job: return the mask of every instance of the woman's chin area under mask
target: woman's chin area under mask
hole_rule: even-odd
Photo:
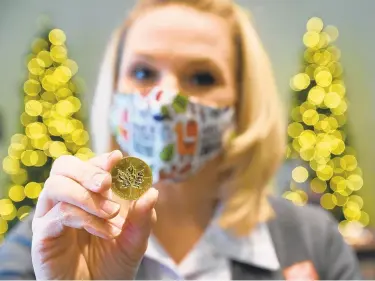
[[[216,157],[208,162],[193,174],[179,179],[167,178],[157,182],[152,186],[159,191],[159,202],[170,205],[176,204],[176,207],[181,206],[182,201],[188,205],[194,204],[193,205],[206,203],[209,201],[217,200],[219,185],[219,177],[217,169],[218,157]]]

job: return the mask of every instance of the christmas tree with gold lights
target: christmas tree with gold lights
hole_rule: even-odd
[[[321,18],[313,17],[307,23],[307,30],[303,37],[303,42],[306,48],[303,59],[303,69],[291,79],[290,84],[293,94],[293,105],[291,110],[288,131],[287,161],[294,164],[292,172],[290,189],[284,193],[284,197],[299,205],[305,205],[311,197],[318,201],[322,207],[332,212],[340,222],[340,230],[350,225],[366,226],[369,222],[369,215],[362,210],[364,200],[356,194],[363,186],[363,176],[357,160],[357,154],[354,148],[350,146],[347,119],[348,102],[345,85],[343,79],[343,70],[340,60],[340,51],[334,44],[339,34],[337,28],[333,26],[325,26]],[[308,190],[302,187],[308,186]]]
[[[0,198],[0,242],[14,224],[19,220],[23,220],[33,208],[48,176],[53,162],[56,158],[62,155],[74,155],[84,160],[88,159],[94,155],[89,148],[89,135],[84,126],[82,103],[80,99],[83,89],[81,80],[75,76],[79,67],[74,60],[68,58],[65,33],[59,29],[47,29],[45,36],[35,39],[31,46],[32,52],[27,56],[26,63],[29,75],[22,86],[22,113],[20,117],[21,128],[19,132],[12,136],[8,150],[8,156],[4,158],[2,164],[4,172],[8,175],[9,183],[6,187],[6,198]]]

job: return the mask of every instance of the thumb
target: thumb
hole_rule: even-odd
[[[135,262],[139,262],[143,256],[146,250],[153,223],[156,221],[156,213],[154,207],[158,198],[158,191],[152,187],[136,201],[130,206],[121,234],[116,239],[121,249],[128,258]]]

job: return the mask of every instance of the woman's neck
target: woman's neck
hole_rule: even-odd
[[[165,221],[166,222],[170,222],[172,226],[177,222],[181,223],[196,222],[203,218],[211,218],[217,202],[216,196],[210,194],[209,189],[214,189],[214,186],[210,187],[206,185],[197,185],[193,186],[180,183],[171,185],[167,184],[157,187],[159,191],[159,197],[156,206],[156,210],[159,222]],[[207,189],[206,193],[201,191]]]
[[[218,200],[219,188],[218,174],[213,160],[195,175],[189,178],[187,181],[175,183],[167,182],[160,182],[154,186],[159,190],[159,197],[156,209],[158,217],[166,216],[180,220],[196,217],[205,216],[205,214],[211,214]]]
[[[192,248],[202,235],[212,219],[218,202],[218,194],[219,184],[214,169],[210,169],[210,165],[208,165],[196,175],[185,182],[175,183],[160,183],[155,186],[159,191],[159,198],[156,206],[157,222],[153,229],[153,233],[159,242],[169,255],[173,258],[176,263],[179,263]]]

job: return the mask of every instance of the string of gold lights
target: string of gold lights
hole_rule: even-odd
[[[367,226],[369,222],[369,215],[363,211],[363,199],[356,194],[363,186],[363,176],[357,160],[356,151],[349,145],[347,135],[347,116],[348,102],[345,85],[343,81],[343,69],[339,60],[341,55],[340,51],[333,43],[337,40],[339,33],[335,26],[325,26],[321,18],[313,17],[307,23],[307,30],[303,37],[303,42],[306,47],[304,55],[304,70],[290,79],[290,87],[295,93],[294,99],[295,103],[291,111],[288,132],[289,141],[287,149],[286,158],[299,160],[301,164],[293,169],[290,190],[286,191],[283,196],[298,205],[303,205],[307,203],[308,195],[299,185],[308,182],[312,192],[320,195],[320,203],[323,208],[330,210],[341,208],[344,218],[340,223],[341,233],[351,225],[355,224],[361,227]]]
[[[37,38],[32,45],[32,52],[27,58],[28,78],[23,85],[24,111],[20,117],[23,131],[12,136],[8,150],[8,156],[4,158],[2,165],[4,172],[9,175],[10,183],[7,189],[7,198],[0,199],[0,241],[3,239],[10,227],[11,222],[24,219],[30,212],[39,195],[48,176],[53,160],[62,155],[74,155],[85,161],[94,155],[89,146],[89,135],[80,119],[82,115],[82,106],[79,96],[82,90],[81,83],[75,76],[78,70],[78,64],[73,60],[68,58],[68,52],[65,42],[67,37],[61,29],[53,29],[48,32],[47,38]]]

